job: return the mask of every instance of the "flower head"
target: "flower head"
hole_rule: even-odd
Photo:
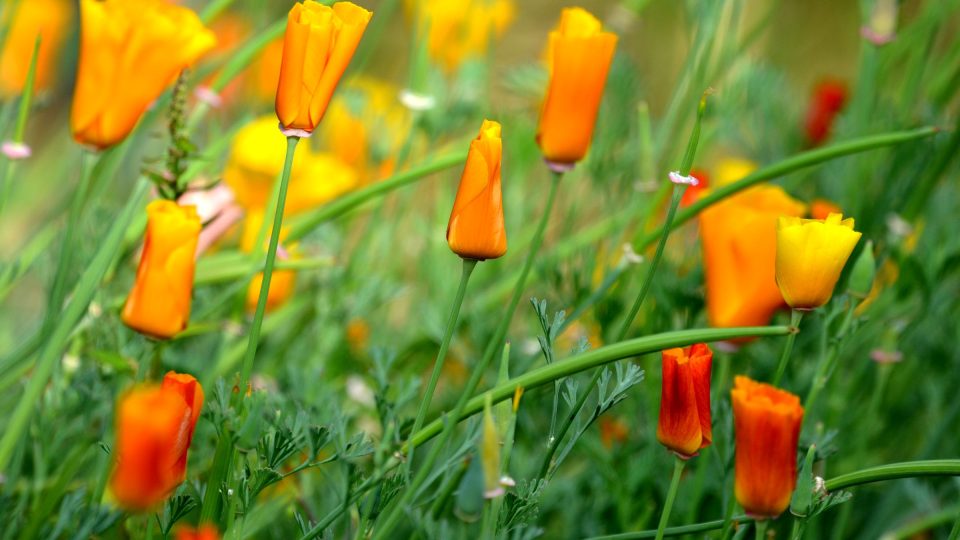
[[[406,7],[408,12],[415,11],[418,23],[427,29],[427,51],[431,58],[449,72],[458,68],[466,59],[483,56],[486,52],[491,39],[501,36],[514,18],[515,10],[514,0],[469,0],[454,2],[447,0],[407,0]]]
[[[163,0],[143,0],[136,2],[125,0],[81,0],[81,33],[79,65],[71,115],[71,126],[74,138],[82,144],[103,148],[119,143],[132,131],[143,112],[181,72],[214,46],[216,40],[213,33],[204,27],[197,15],[188,9]]]
[[[796,484],[797,472],[797,448],[804,411],[797,396],[767,384],[758,383],[746,377],[736,376],[731,394],[733,405],[736,443],[735,470],[735,497],[748,514],[762,519],[776,517],[788,507]]]
[[[775,311],[784,304],[775,280],[775,267],[777,243],[776,223],[779,216],[802,216],[806,206],[791,197],[779,187],[771,185],[760,185],[748,189],[704,210],[700,217],[700,225],[706,282],[706,300],[708,317],[711,325],[717,327],[766,325]]]
[[[796,309],[812,309],[823,305],[831,298],[833,290],[843,268],[861,236],[860,232],[854,231],[854,218],[843,219],[842,214],[831,214],[824,220],[810,220],[793,217],[780,217],[777,228],[776,265],[776,282],[787,304]]]
[[[193,206],[180,206],[170,200],[155,200],[147,206],[148,221],[143,250],[134,285],[128,296],[122,312],[122,320],[128,327],[147,335],[159,338],[168,338],[183,330],[188,325],[194,274],[195,254],[202,225]]]
[[[599,20],[582,8],[564,8],[558,27],[550,33],[548,49],[548,65],[550,73],[550,80],[542,107],[536,139],[546,160],[554,164],[570,165],[579,161],[584,157],[590,145],[607,76],[613,57],[617,41],[616,34],[603,31]]]
[[[507,244],[502,205],[501,180],[501,160],[502,148],[500,123],[484,120],[478,137],[472,142],[447,228],[447,241],[452,251],[464,258],[482,260],[498,258],[506,252]]]
[[[116,415],[116,440],[114,453],[116,461],[110,482],[111,492],[121,506],[127,509],[137,511],[149,510],[163,501],[185,478],[188,452],[204,399],[203,389],[194,377],[169,371],[160,385],[141,385],[127,392],[119,399]]]
[[[658,441],[679,456],[685,459],[696,455],[699,450],[710,445],[712,441],[710,394],[712,361],[712,352],[707,345],[701,343],[685,348],[674,348],[662,352],[662,391],[657,436]]]
[[[335,89],[363,35],[372,13],[349,2],[338,2],[330,7],[311,0],[305,0],[294,5],[290,11],[284,40],[283,53],[276,99],[276,113],[283,128],[312,132],[323,117]]]

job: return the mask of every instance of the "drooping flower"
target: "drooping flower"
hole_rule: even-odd
[[[29,0],[14,4],[16,9],[8,12],[6,20],[0,20],[0,24],[9,28],[3,38],[0,54],[0,96],[8,97],[18,95],[23,91],[30,65],[36,40],[39,34],[41,40],[34,83],[34,90],[39,93],[50,89],[55,82],[57,65],[64,40],[69,35],[68,26],[73,16],[73,5],[67,0]]]
[[[314,130],[324,115],[337,84],[350,61],[363,35],[372,13],[349,2],[338,2],[330,7],[311,0],[305,0],[294,5],[290,11],[284,40],[283,53],[276,99],[276,113],[283,128],[308,134]]]
[[[212,32],[205,27],[195,13],[188,9],[163,0],[143,0],[136,2],[125,0],[81,0],[81,24],[80,57],[71,115],[71,128],[75,139],[82,144],[103,148],[119,143],[132,131],[143,112],[181,72],[213,47],[216,41]]]
[[[188,452],[204,399],[203,389],[193,376],[168,372],[161,385],[141,385],[127,392],[119,399],[116,415],[116,442],[114,446],[115,463],[110,482],[111,493],[121,506],[132,511],[150,510],[166,499],[185,478]]]
[[[542,107],[536,140],[546,161],[559,166],[571,166],[585,156],[590,145],[608,73],[616,47],[617,38],[615,34],[603,31],[599,20],[582,8],[564,8],[558,27],[549,34],[548,63],[550,79]]]
[[[447,242],[452,251],[464,258],[482,260],[498,258],[506,252],[507,244],[502,205],[501,180],[501,158],[502,154],[501,127],[497,122],[484,120],[478,136],[471,144],[447,229]]]
[[[780,514],[789,506],[797,477],[797,448],[804,411],[797,396],[767,384],[758,383],[744,376],[736,376],[731,394],[733,406],[736,444],[735,459],[735,497],[748,514],[759,519],[774,518]]]
[[[134,285],[128,296],[122,312],[122,320],[129,327],[148,336],[164,339],[171,337],[185,328],[189,320],[195,261],[195,254],[202,225],[193,206],[181,206],[170,200],[155,200],[147,206],[148,221],[143,250]]]
[[[830,135],[835,120],[843,108],[847,100],[847,89],[845,84],[839,81],[827,80],[818,84],[814,89],[812,99],[808,109],[805,124],[807,141],[814,146],[822,144]]]
[[[767,324],[775,311],[783,306],[784,302],[775,280],[777,240],[777,219],[781,216],[804,216],[805,206],[792,198],[778,186],[760,185],[748,189],[704,210],[700,216],[700,226],[706,283],[706,302],[710,325],[717,327],[751,326]]]
[[[683,348],[674,348],[662,352],[662,388],[657,437],[658,441],[683,459],[688,459],[696,455],[699,450],[710,445],[712,441],[710,394],[712,361],[712,352],[707,345],[702,343]]]
[[[792,217],[780,217],[777,230],[776,267],[776,281],[787,304],[796,309],[814,309],[828,302],[841,272],[861,236],[860,232],[854,231],[854,218],[843,219],[842,214],[830,214],[825,220],[809,220]]]

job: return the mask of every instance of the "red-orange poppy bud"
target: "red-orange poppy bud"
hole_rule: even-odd
[[[743,376],[737,376],[731,393],[735,426],[736,447],[735,468],[735,497],[749,515],[759,518],[772,518],[778,516],[789,506],[797,476],[797,447],[804,411],[797,396],[767,384],[759,383]]]
[[[615,34],[603,31],[599,20],[582,8],[564,8],[558,27],[549,34],[548,67],[550,71],[550,79],[542,109],[536,139],[546,160],[557,165],[572,165],[584,157],[590,145],[608,73],[615,51],[617,38]]]
[[[679,456],[685,459],[695,456],[699,450],[710,445],[712,441],[711,412],[710,399],[712,358],[712,350],[705,344],[700,343],[684,348],[673,348],[662,352],[662,392],[657,437],[658,441]]]
[[[202,387],[191,375],[168,372],[161,385],[143,385],[130,390],[119,399],[116,416],[116,440],[114,451],[116,461],[110,483],[111,492],[122,507],[136,511],[151,509],[166,499],[184,479],[186,474],[187,454],[204,399]]]
[[[500,123],[484,120],[478,136],[471,144],[449,222],[446,235],[449,246],[454,253],[466,259],[484,260],[498,258],[507,251],[507,243],[502,205],[501,180],[501,167],[502,145]]]
[[[189,319],[195,260],[195,254],[201,228],[201,223],[194,206],[180,206],[169,200],[155,200],[147,206],[148,221],[143,250],[134,285],[126,301],[122,314],[122,320],[129,327],[146,335],[163,339],[171,337],[185,328]]]
[[[337,84],[350,61],[363,35],[372,13],[350,2],[338,2],[331,7],[310,0],[294,5],[289,12],[283,48],[283,53],[276,99],[276,113],[284,129],[301,131],[305,134],[312,132],[323,117]]]

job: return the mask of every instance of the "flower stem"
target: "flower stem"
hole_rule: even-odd
[[[475,366],[467,383],[462,391],[451,415],[451,420],[445,423],[438,442],[434,443],[412,482],[405,490],[381,524],[377,527],[373,539],[381,539],[389,536],[407,506],[432,472],[433,465],[452,436],[454,430],[486,368],[500,348],[514,313],[524,290],[527,278],[531,270],[545,232],[549,216],[553,207],[562,173],[554,173],[545,208],[526,258],[523,269],[515,287],[513,298],[499,324],[492,339],[479,363]],[[411,438],[409,443],[414,446],[417,442]]]
[[[841,324],[841,328],[826,352],[820,358],[816,367],[811,386],[803,403],[805,414],[805,418],[810,418],[813,413],[820,392],[827,382],[827,374],[833,364],[836,357],[839,353],[839,346],[849,327],[853,317],[854,311],[854,307],[851,303],[846,312],[845,317]]]
[[[419,431],[423,424],[439,379],[452,336],[456,325],[470,277],[477,264],[478,260],[468,259],[463,259],[462,272],[457,293],[448,318],[446,327],[430,378],[421,401],[411,433],[415,433]],[[408,469],[412,462],[414,450],[414,446],[411,442],[409,455],[407,459]]]
[[[796,336],[799,331],[799,326],[803,316],[803,311],[795,309],[791,311],[791,332],[788,336],[780,358],[776,373],[772,382],[773,386],[779,386],[786,369],[793,347]]]
[[[755,531],[756,537],[755,535],[756,540],[764,540],[766,537],[766,532],[769,521],[765,519],[763,520],[759,520],[754,522]]]
[[[283,217],[285,203],[295,152],[299,137],[292,136],[287,138],[287,145],[283,171],[281,176],[272,229],[264,266],[257,305],[249,332],[249,339],[241,370],[239,392],[236,396],[245,394],[253,368],[253,364],[257,349],[276,257]]]
[[[670,485],[662,511],[657,531],[656,540],[662,540],[677,493],[680,480],[686,461],[675,456],[673,473]]]

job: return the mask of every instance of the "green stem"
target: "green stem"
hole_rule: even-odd
[[[776,372],[772,384],[775,386],[779,386],[786,369],[793,347],[796,336],[799,332],[799,328],[803,315],[803,311],[794,308],[791,313],[791,325],[792,332],[788,334],[786,342],[780,358]]]
[[[213,460],[202,503],[200,518],[200,523],[216,523],[221,501],[220,490],[231,468],[234,449],[233,435],[229,426],[224,423],[218,431],[218,439]]]
[[[292,242],[301,238],[323,223],[336,218],[354,209],[367,202],[406,185],[413,183],[431,174],[463,163],[465,159],[465,153],[456,153],[437,158],[425,164],[414,167],[399,173],[388,179],[373,184],[363,189],[352,192],[342,196],[314,211],[305,213],[290,221],[289,232],[286,237],[288,241]]]
[[[438,441],[432,447],[414,479],[376,530],[374,539],[381,539],[389,535],[415,494],[428,478],[439,455],[451,438],[459,419],[467,408],[469,398],[476,388],[487,366],[499,350],[508,329],[510,322],[524,290],[526,282],[544,235],[555,200],[562,173],[554,173],[547,201],[522,271],[516,285],[513,297],[507,311],[501,319],[493,338],[479,363],[475,366],[465,387],[462,391],[451,416],[454,420],[447,422]],[[411,447],[416,445],[417,441],[411,437],[409,442]]]
[[[253,364],[257,349],[272,277],[283,219],[284,206],[293,164],[293,160],[299,137],[291,136],[287,138],[287,148],[276,206],[271,234],[256,308],[249,332],[249,339],[241,370],[240,382],[238,395],[244,395],[253,369]]]
[[[7,424],[0,442],[0,471],[6,471],[16,446],[26,427],[31,414],[49,380],[55,366],[60,358],[74,327],[86,312],[90,302],[99,289],[101,280],[118,253],[125,230],[142,204],[142,200],[148,189],[148,183],[141,179],[127,203],[103,239],[94,257],[86,267],[71,297],[71,301],[56,320],[56,324],[52,331],[43,341],[44,347],[36,363],[36,368]]]
[[[424,422],[439,379],[452,336],[454,332],[465,295],[469,279],[478,261],[470,259],[463,259],[462,272],[457,293],[449,315],[446,327],[430,378],[421,401],[411,433],[418,433]],[[415,446],[411,445],[407,460],[408,468],[412,462]]]
[[[662,540],[677,493],[680,480],[685,464],[685,460],[675,456],[673,473],[670,485],[664,505],[661,514],[656,536],[656,540]]]
[[[755,536],[756,540],[765,540],[766,536],[766,533],[769,521],[765,519],[763,520],[759,520],[754,522],[755,532]]]
[[[710,521],[688,525],[666,528],[663,536],[668,537],[681,536],[718,530],[723,527],[725,520],[719,519]],[[632,532],[593,537],[588,540],[622,540],[651,539],[656,537],[658,531],[654,530],[647,530],[645,531]],[[731,520],[742,523],[751,521],[753,518],[743,515],[734,517]]]
[[[816,404],[821,390],[826,385],[828,372],[833,364],[836,357],[839,353],[839,345],[848,329],[853,317],[855,306],[851,303],[846,312],[845,317],[841,324],[841,328],[831,344],[825,354],[822,354],[816,367],[811,386],[803,403],[805,413],[805,418],[810,418],[813,413]]]
[[[14,133],[13,142],[22,143],[24,139],[25,129],[31,105],[38,59],[42,36],[38,34],[36,38],[27,75],[21,95]],[[9,183],[14,171],[16,160],[8,159],[3,171],[3,175],[0,179],[0,214],[4,207],[9,198]]]
[[[957,518],[953,527],[949,535],[948,540],[960,540],[960,513],[958,513]]]
[[[960,459],[945,459],[895,463],[873,467],[838,476],[826,481],[825,488],[829,492],[866,484],[896,479],[931,476],[960,476]]]
[[[790,329],[786,326],[767,327],[713,328],[676,331],[638,338],[585,352],[558,363],[543,366],[498,384],[483,394],[490,393],[493,404],[512,398],[516,389],[520,387],[527,390],[549,384],[558,379],[625,358],[635,357],[669,348],[687,346],[695,343],[721,341],[747,337],[769,337],[786,335]],[[354,490],[355,501],[364,493],[381,482],[388,471],[398,466],[400,461],[394,457]],[[418,446],[438,435],[444,427],[444,419],[437,419],[410,437],[410,441]],[[340,510],[334,509],[300,539],[307,540],[316,536],[332,524],[340,514]],[[483,410],[485,396],[479,395],[470,400],[457,419],[461,421]],[[406,452],[406,444],[397,450],[401,453]]]
[[[788,538],[790,540],[800,540],[802,537],[804,527],[803,525],[804,519],[794,516],[790,534]]]

